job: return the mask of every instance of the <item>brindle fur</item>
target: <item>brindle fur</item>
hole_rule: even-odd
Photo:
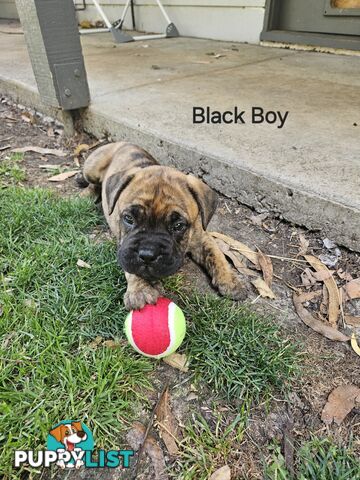
[[[90,155],[84,165],[83,174],[92,192],[101,186],[102,202],[104,214],[111,230],[118,242],[118,258],[125,271],[128,285],[124,300],[127,309],[139,309],[148,303],[156,303],[159,293],[156,283],[161,277],[174,273],[182,264],[185,256],[188,252],[195,261],[206,269],[212,279],[212,283],[220,293],[236,300],[243,299],[246,293],[239,278],[231,268],[212,237],[206,232],[206,228],[215,210],[217,201],[215,193],[205,184],[194,176],[185,174],[171,167],[161,166],[144,150],[137,146],[123,142],[118,142],[102,146]],[[156,264],[142,265],[138,257],[138,249],[145,248],[147,244],[155,244],[163,253]],[[179,218],[187,222],[187,229],[180,234],[172,231],[173,219]],[[125,225],[123,219],[126,212],[136,213],[135,227]]]

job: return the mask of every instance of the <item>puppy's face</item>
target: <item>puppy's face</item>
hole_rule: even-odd
[[[131,170],[126,176],[117,174],[109,178],[108,201],[109,208],[117,218],[119,225],[120,237],[118,249],[118,262],[126,272],[134,274],[151,281],[174,274],[182,266],[191,236],[198,230],[203,231],[215,210],[216,202],[215,194],[202,182],[194,177],[183,174],[169,167],[151,166],[132,173]]]

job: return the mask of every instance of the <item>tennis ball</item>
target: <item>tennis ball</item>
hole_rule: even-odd
[[[181,309],[172,301],[164,297],[160,297],[155,305],[146,304],[143,309],[131,311],[126,318],[125,323],[125,333],[129,342],[137,352],[149,357],[158,358],[165,357],[175,352],[179,348],[184,338],[186,330],[186,324],[184,315]]]

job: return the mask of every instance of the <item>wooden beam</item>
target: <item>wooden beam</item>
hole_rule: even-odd
[[[16,4],[23,29],[28,50],[41,99],[45,104],[61,108],[65,110],[73,110],[88,106],[90,101],[90,97],[75,11],[73,0],[16,0]]]

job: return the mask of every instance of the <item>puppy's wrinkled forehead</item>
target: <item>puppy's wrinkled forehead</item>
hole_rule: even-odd
[[[194,220],[198,214],[198,207],[195,201],[189,201],[189,190],[185,174],[172,169],[156,168],[151,167],[137,172],[131,183],[132,188],[125,190],[121,200],[121,208],[124,209],[134,206],[148,218],[152,217],[158,219],[166,219],[176,212],[180,215],[185,216],[190,222]]]

